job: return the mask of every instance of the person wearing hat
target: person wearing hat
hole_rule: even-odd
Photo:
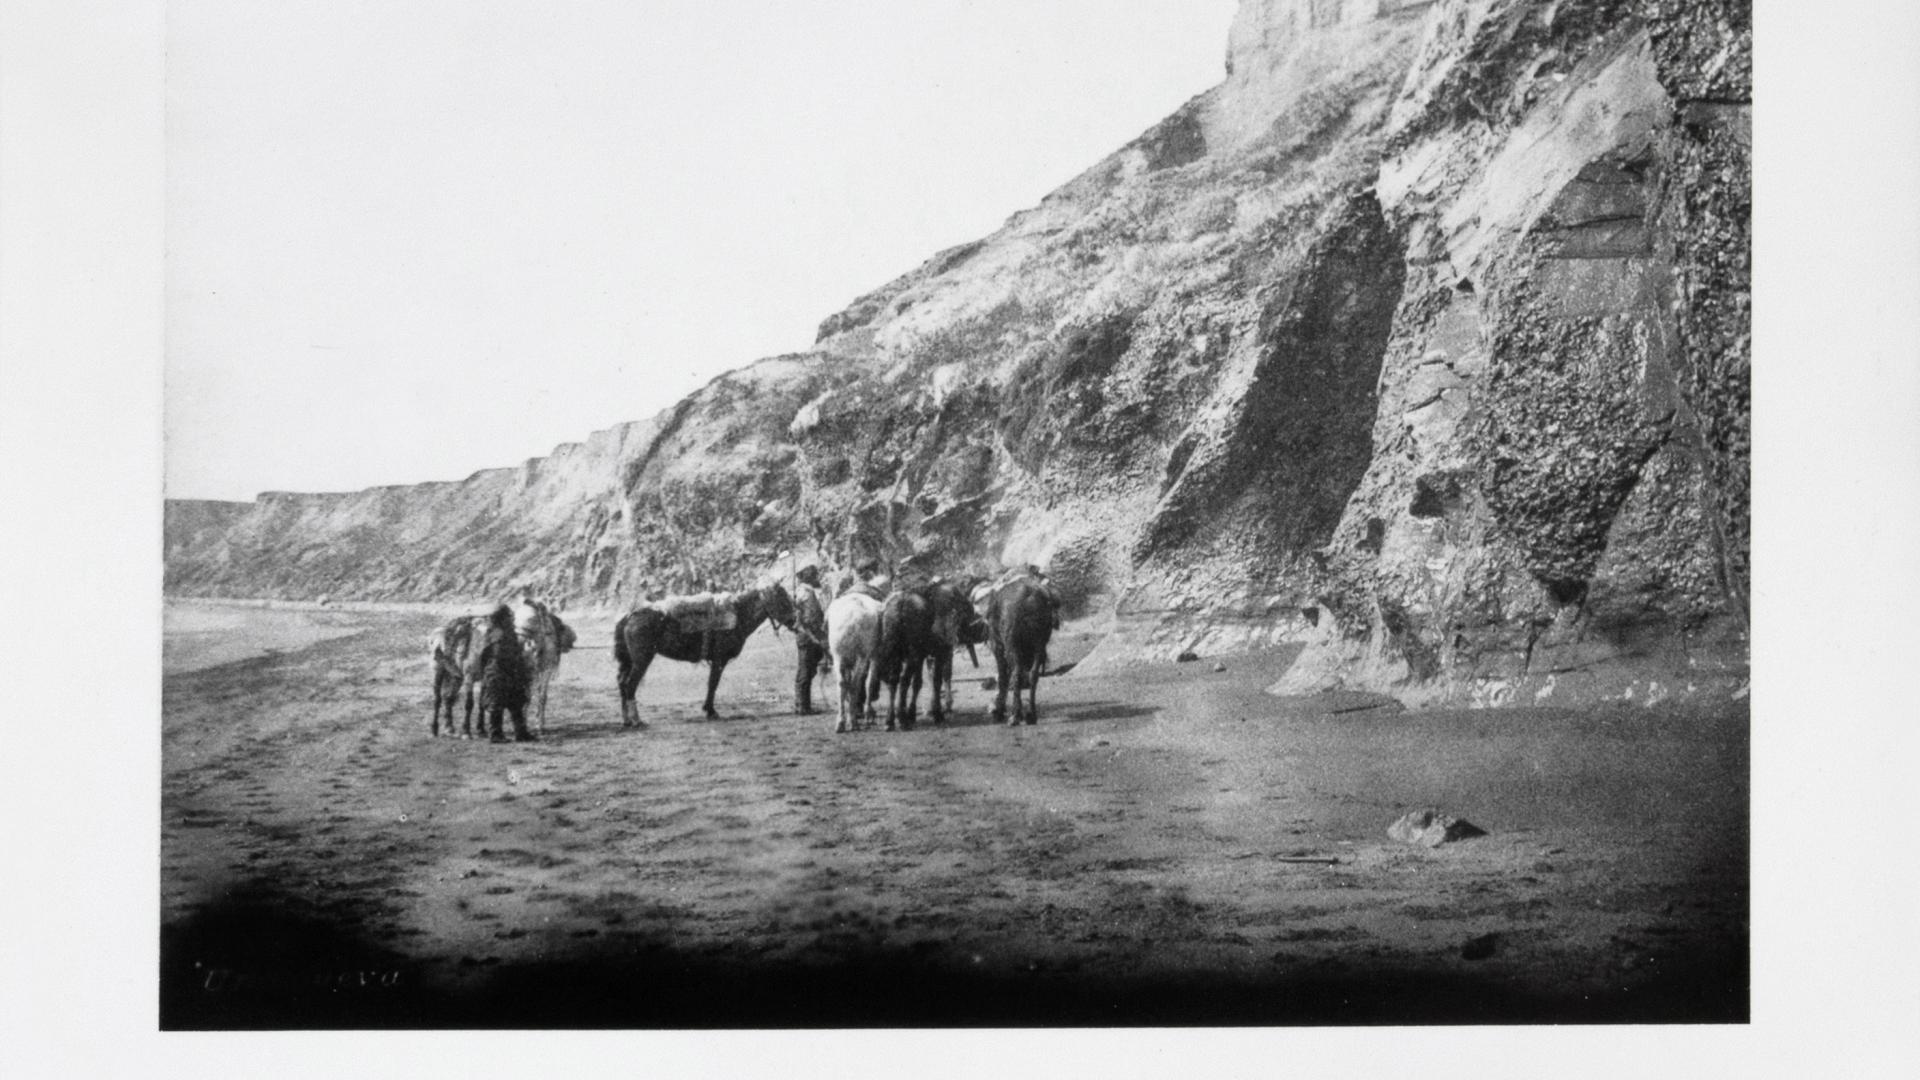
[[[819,567],[810,564],[797,571],[794,595],[796,614],[794,626],[798,658],[794,687],[794,709],[798,715],[810,715],[815,712],[811,700],[811,690],[817,672],[821,670],[828,658],[827,631],[824,612],[825,600],[822,594]]]

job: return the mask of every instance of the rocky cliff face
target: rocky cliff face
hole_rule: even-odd
[[[1112,614],[1114,631],[1086,664],[1305,641],[1281,689],[1371,686],[1417,701],[1507,701],[1731,692],[1744,681],[1746,652],[1750,22],[1747,4],[1609,0],[1244,0],[1230,38],[1226,80],[985,239],[947,251],[826,318],[813,348],[727,374],[662,415],[467,481],[335,495],[266,495],[254,504],[169,504],[167,588],[181,594],[475,599],[525,583],[580,601],[629,602],[644,584],[751,578],[796,549],[843,563],[873,553],[909,572],[1045,564],[1080,612]]]

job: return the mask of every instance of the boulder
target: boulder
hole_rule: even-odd
[[[1392,824],[1387,831],[1390,838],[1407,843],[1430,847],[1469,838],[1486,835],[1486,831],[1464,820],[1441,813],[1438,809],[1426,808],[1408,813]]]

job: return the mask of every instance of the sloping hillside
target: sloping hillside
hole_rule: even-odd
[[[1384,687],[1413,700],[1501,701],[1731,692],[1745,681],[1748,529],[1748,308],[1750,20],[1747,4],[1608,0],[1243,0],[1229,41],[1227,79],[986,238],[945,252],[824,319],[812,349],[731,372],[661,415],[466,481],[327,495],[268,494],[253,504],[169,504],[166,588],[187,595],[470,600],[528,583],[573,601],[630,602],[644,585],[752,578],[789,550],[817,551],[838,564],[874,553],[908,571],[1044,564],[1080,612],[1112,614],[1114,630],[1086,664],[1307,641],[1283,688]]]

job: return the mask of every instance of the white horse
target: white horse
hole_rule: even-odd
[[[523,593],[520,600],[512,606],[516,633],[520,638],[529,673],[529,707],[534,716],[538,733],[545,734],[545,714],[549,688],[562,656],[575,645],[576,633],[556,616],[546,605]]]
[[[836,733],[843,733],[860,726],[863,720],[870,726],[875,716],[867,686],[878,645],[883,602],[863,593],[852,592],[834,599],[826,611],[829,649],[832,655],[839,687]]]

